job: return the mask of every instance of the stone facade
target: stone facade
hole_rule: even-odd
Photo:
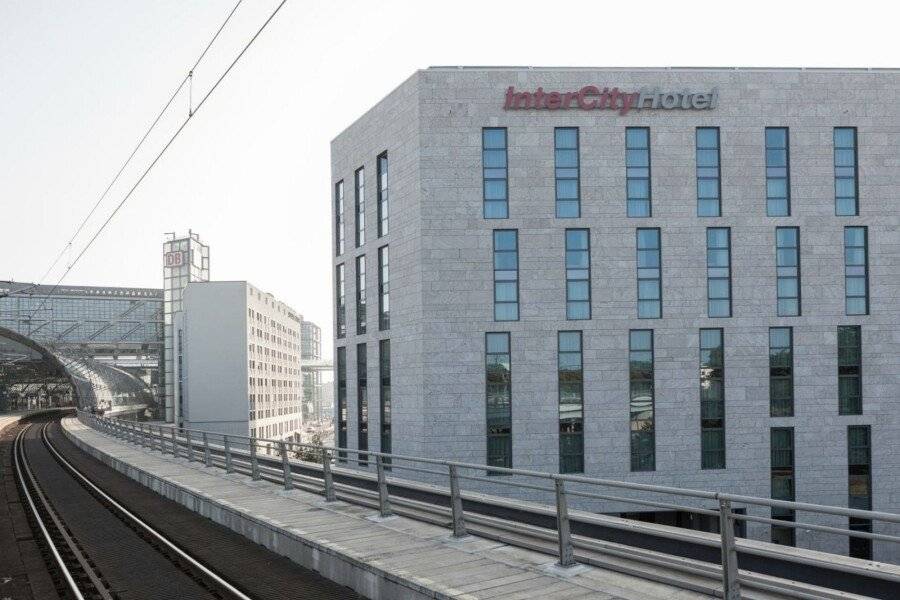
[[[335,344],[347,348],[348,442],[356,448],[356,344],[368,341],[369,449],[378,449],[377,339],[392,339],[393,452],[481,463],[486,459],[485,396],[485,332],[511,332],[513,467],[554,472],[558,469],[557,331],[583,331],[585,475],[770,497],[770,427],[794,427],[797,501],[847,506],[848,498],[847,426],[871,425],[873,509],[900,513],[900,307],[900,209],[900,72],[863,70],[470,68],[434,68],[417,72],[332,142],[332,181],[345,180],[345,252],[333,260],[346,268],[347,335]],[[718,92],[715,109],[654,111],[504,110],[506,89],[576,91],[588,85]],[[654,329],[656,470],[630,472],[628,330]],[[726,469],[700,469],[699,328],[724,329]],[[520,321],[495,323],[493,316],[492,230],[518,229]],[[509,219],[483,219],[481,128],[508,127]],[[590,228],[592,320],[566,321],[564,233],[567,228]],[[635,228],[656,226],[661,230],[663,319],[637,319]],[[650,127],[652,218],[628,218],[625,209],[625,127]],[[554,217],[554,127],[579,127],[581,218]],[[800,227],[802,317],[776,317],[775,227]],[[770,417],[768,329],[777,326],[794,327],[794,417]],[[732,317],[707,318],[706,228],[731,227]],[[764,128],[789,127],[791,217],[766,217]],[[844,315],[844,226],[868,226],[870,314],[863,316]],[[719,127],[722,217],[697,217],[695,127]],[[838,416],[837,325],[861,325],[863,413]],[[857,127],[859,216],[835,216],[833,127]],[[375,157],[387,150],[390,163],[390,234],[376,239]],[[391,329],[377,331],[377,247],[390,244]],[[354,248],[353,174],[362,165],[367,170],[367,242]],[[368,333],[355,336],[355,256],[367,254]],[[846,553],[847,539],[799,531],[797,545]],[[875,543],[875,558],[900,562],[900,547]],[[748,536],[768,540],[768,525],[749,523]],[[605,502],[580,506],[611,513],[626,508]],[[507,486],[472,484],[469,488],[513,494]],[[546,501],[550,496],[520,490],[519,497]],[[846,528],[845,518],[817,520]],[[768,509],[750,509],[751,513],[768,517]]]

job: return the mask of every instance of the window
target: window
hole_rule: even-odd
[[[868,425],[848,426],[848,507],[852,509],[872,510],[871,462],[871,431]],[[852,557],[872,560],[872,543],[870,539],[849,537],[849,555]],[[872,520],[850,517],[849,522],[849,528],[853,531],[872,532]]]
[[[348,411],[347,402],[347,381],[346,358],[346,347],[337,347],[336,381],[337,385],[337,398],[338,448],[347,448]],[[338,457],[340,462],[346,462],[346,452],[339,452]]]
[[[630,330],[629,335],[629,377],[630,397],[629,401],[630,423],[630,451],[632,471],[655,471],[655,431],[654,408],[655,393],[654,386],[654,351],[652,330]]]
[[[344,182],[341,180],[335,184],[335,210],[336,228],[335,232],[336,240],[336,255],[339,256],[343,254],[345,250],[345,242],[344,203]]]
[[[767,216],[787,216],[791,215],[790,206],[790,178],[788,128],[780,127],[771,127],[765,129]]]
[[[652,217],[651,196],[650,161],[649,128],[641,127],[628,127],[626,131],[626,179],[627,217]]]
[[[583,418],[583,392],[582,335],[581,331],[564,331],[558,333],[558,383],[559,405],[559,473],[579,473],[584,471]]]
[[[379,367],[380,389],[380,407],[381,441],[380,451],[383,453],[392,453],[391,424],[391,370],[390,339],[384,339],[379,341]]]
[[[724,421],[725,417],[723,329],[700,329],[700,388],[701,410],[701,469],[724,469],[726,465]]]
[[[566,291],[566,315],[569,320],[591,319],[590,254],[590,248],[589,229],[568,229],[565,233]]]
[[[379,297],[379,330],[384,331],[390,329],[390,306],[389,293],[390,289],[389,274],[389,253],[388,246],[382,246],[378,251],[379,266],[378,275]]]
[[[345,281],[344,264],[340,264],[336,266],[336,336],[339,338],[344,338],[346,334],[346,311],[345,288]]]
[[[707,228],[707,267],[708,317],[731,317],[731,271],[730,248],[730,228]]]
[[[486,393],[487,465],[512,468],[511,411],[511,382],[510,333],[486,333]]]
[[[771,475],[771,497],[776,500],[795,501],[794,433],[794,429],[790,427],[778,427],[770,429]],[[773,543],[790,546],[796,546],[795,529],[790,526],[771,525],[771,539]],[[772,519],[791,522],[795,521],[795,511],[791,509],[772,507],[771,511]]]
[[[793,416],[794,412],[793,352],[792,327],[774,327],[769,329],[769,355],[770,413],[771,417],[782,417]]]
[[[507,128],[483,128],[482,133],[483,193],[483,212],[484,218],[508,218],[508,183]]]
[[[580,176],[579,153],[579,132],[577,127],[555,128],[555,175],[556,197],[556,217],[561,218],[575,218],[580,217]]]
[[[386,151],[377,157],[377,172],[378,184],[377,188],[378,214],[378,238],[382,237],[388,234],[389,230],[389,202],[388,179],[388,156]]]
[[[362,335],[366,333],[366,271],[366,259],[364,254],[356,258],[356,272],[357,276],[356,287],[356,331],[357,335]]]
[[[365,343],[357,344],[357,398],[358,420],[358,450],[368,450],[368,406],[367,383],[367,348]],[[360,466],[368,466],[367,454],[358,454],[358,462]]]
[[[716,217],[721,216],[720,152],[719,141],[719,129],[715,127],[697,127],[696,132],[696,165],[697,187],[697,217]]]
[[[845,283],[845,309],[847,315],[867,315],[869,311],[868,290],[868,258],[867,227],[844,227]]]
[[[800,238],[799,227],[777,227],[776,232],[776,274],[777,296],[777,316],[799,316],[801,312],[800,263]]]
[[[493,235],[494,257],[494,320],[499,321],[514,321],[519,319],[518,261],[518,253],[517,230],[494,230]]]
[[[360,167],[355,173],[355,191],[356,225],[356,236],[355,243],[356,247],[362,246],[365,242],[365,175],[364,168]]]
[[[638,228],[637,233],[637,270],[638,292],[638,318],[661,318],[662,306],[661,289],[661,259],[660,228]]]
[[[839,414],[844,415],[862,414],[861,365],[861,326],[839,326],[837,330],[838,340],[838,376]]]
[[[840,216],[854,216],[859,214],[858,207],[857,134],[856,128],[850,127],[835,127],[833,135],[834,149],[835,203],[835,215]]]

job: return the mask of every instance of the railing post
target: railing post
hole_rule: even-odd
[[[325,501],[331,502],[336,500],[331,467],[331,458],[327,449],[323,448],[322,450],[323,460],[323,478]]]
[[[249,438],[250,452],[251,471],[251,475],[253,480],[260,480],[261,478],[259,469],[259,465],[257,455],[256,441],[253,437]]]
[[[171,429],[171,435],[172,449],[173,457],[178,458],[179,454],[178,446],[176,434],[176,428],[173,426]]]
[[[461,496],[459,487],[458,470],[456,464],[450,464],[449,469],[451,505],[453,537],[461,537],[465,536],[467,532],[465,523]]]
[[[282,457],[283,479],[284,490],[288,490],[292,489],[292,475],[285,442],[280,440],[279,444],[279,448]]]
[[[204,431],[202,435],[204,450],[204,462],[206,467],[212,467],[212,463],[210,450],[207,433]]]
[[[735,544],[734,525],[734,519],[732,515],[730,499],[719,498],[719,518],[721,541],[721,559],[723,579],[723,600],[741,600],[741,595],[738,568],[737,552]]]
[[[233,473],[234,471],[232,462],[232,458],[229,439],[228,435],[223,435],[223,444],[225,460],[225,465],[226,473]]]
[[[376,456],[376,462],[379,500],[379,512],[381,517],[387,517],[392,514],[389,499],[388,489],[386,481],[383,458],[380,454]]]
[[[149,444],[147,437],[145,433],[143,424],[139,423],[138,425],[139,431],[140,445],[143,447],[147,447]]]
[[[156,436],[153,432],[153,426],[148,424],[148,432],[149,436],[150,450],[152,451],[156,450],[157,441]]]
[[[558,478],[554,478],[556,496],[557,522],[559,549],[559,565],[563,567],[570,567],[576,564],[571,540],[569,519],[568,514],[567,501],[564,484],[564,480]]]
[[[192,447],[190,429],[186,429],[185,434],[187,450],[187,456],[188,462],[193,462],[194,456],[193,445]]]

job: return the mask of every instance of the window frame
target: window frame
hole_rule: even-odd
[[[661,228],[657,227],[644,227],[635,229],[637,301],[637,319],[663,319],[663,264],[662,247]],[[641,269],[652,269],[652,267],[640,267],[640,255],[641,251],[647,252],[655,248],[641,248],[640,243],[640,233],[643,231],[656,231],[656,248],[658,267],[657,266],[658,277],[641,277]],[[658,299],[642,299],[641,292],[641,281],[650,281],[655,279],[658,283]],[[641,302],[658,302],[658,316],[641,316]]]
[[[769,342],[769,395],[770,417],[794,417],[795,392],[794,374],[794,343],[793,326],[773,326],[768,328]],[[773,364],[773,350],[787,347],[789,363],[788,367],[781,367]],[[774,397],[773,386],[773,381],[787,381],[790,392],[790,397],[783,399]],[[772,346],[772,333],[777,330],[786,330],[788,337],[788,346]],[[773,370],[779,368],[788,369],[787,375],[773,375]],[[787,400],[786,408],[779,411],[776,407],[776,401],[783,401]]]
[[[509,218],[509,136],[507,127],[482,127],[481,144],[482,142],[482,190],[483,218],[488,219],[504,219]],[[502,178],[487,176],[487,171],[496,169],[495,167],[487,168],[486,155],[487,152],[501,150],[500,148],[488,148],[485,143],[485,134],[489,131],[503,131],[504,143],[502,150],[504,154],[504,165],[505,176]],[[489,181],[502,181],[504,182],[504,195],[503,199],[487,199],[487,189]],[[503,205],[502,216],[488,216],[488,204]]]
[[[866,316],[870,314],[870,280],[869,257],[869,237],[868,226],[845,226],[843,243],[844,255],[845,311],[845,315],[850,316]],[[848,246],[847,239],[847,235],[850,230],[861,230],[863,237],[863,246]],[[863,257],[864,261],[862,265],[848,264],[848,249],[863,249]],[[864,283],[864,295],[862,296],[849,294],[849,287],[848,283],[851,280],[862,279]],[[851,299],[857,299],[863,297],[865,306],[864,312],[850,312],[849,305]],[[862,266],[864,273],[862,276],[856,275],[848,275],[848,269]]]
[[[512,388],[512,370],[511,333],[507,331],[490,331],[484,333],[485,365],[485,402],[486,418],[485,422],[486,444],[486,455],[485,465],[504,468],[513,468],[513,431],[512,408],[513,393]],[[490,399],[490,368],[489,357],[493,355],[505,355],[509,364],[508,371],[507,393],[508,397],[508,424],[509,433],[505,434],[508,439],[508,451],[505,464],[492,464],[491,443],[492,436],[503,436],[504,434],[491,434]],[[506,352],[490,352],[489,338],[492,334],[505,336],[506,342]],[[487,475],[505,475],[505,473],[488,470]]]
[[[559,127],[554,127],[554,180],[555,218],[581,218],[581,171],[580,148],[580,127],[564,126]],[[560,147],[558,144],[557,134],[561,131],[573,130],[575,134],[575,148],[576,164],[574,168],[576,172],[576,177],[560,177],[558,173],[560,169],[570,169],[573,167],[559,167],[558,152],[562,150],[572,150],[572,148]],[[560,199],[559,192],[559,181],[576,181],[576,199],[568,198]],[[576,214],[572,215],[560,215],[560,202],[575,202],[577,206]]]
[[[345,250],[345,215],[344,180],[342,179],[334,183],[335,223],[335,256],[340,256],[344,254]]]
[[[721,173],[721,134],[719,126],[699,126],[695,128],[695,161],[697,196],[697,218],[713,218],[722,216],[722,196]],[[711,150],[714,148],[706,147],[700,147],[699,142],[699,135],[701,130],[706,130],[715,131],[716,139],[715,151],[716,151],[716,177],[701,176],[700,171],[701,168],[713,168],[706,165],[701,167],[699,159],[699,154],[700,150]],[[711,200],[711,198],[700,198],[700,182],[711,180],[715,178],[717,191],[716,202],[716,209],[715,214],[701,214],[701,200]]]
[[[389,195],[388,154],[387,149],[376,157],[376,174],[377,216],[378,220],[377,229],[377,238],[381,238],[389,234]]]
[[[365,197],[365,167],[362,166],[354,171],[354,187],[355,193],[354,197],[355,215],[355,247],[359,248],[364,245],[366,240]]]
[[[656,470],[655,457],[655,338],[654,329],[629,329],[629,340],[629,440],[630,472],[651,472]],[[634,367],[635,360],[632,356],[638,352],[649,352],[650,356],[649,387],[650,392],[649,419],[635,419],[635,404],[634,399],[635,389],[634,384],[646,380],[636,377],[638,370]],[[649,465],[641,465],[642,453],[637,452],[636,441],[635,423],[640,421],[648,421],[650,425],[649,435],[651,450],[649,457]],[[633,335],[647,333],[650,341],[649,349],[635,348]]]
[[[780,126],[773,126],[769,127],[765,127],[764,136],[764,143],[766,178],[766,216],[775,218],[792,216],[791,172],[790,131],[790,127]],[[784,148],[785,156],[785,173],[784,177],[786,190],[784,199],[786,206],[786,210],[785,214],[773,214],[769,207],[770,200],[782,200],[782,198],[770,198],[768,190],[768,183],[770,179],[782,179],[782,177],[770,177],[768,171],[771,168],[780,168],[769,165],[768,155],[769,149],[778,150],[782,149],[777,147],[770,147],[768,144],[768,132],[771,130],[784,130],[785,136],[785,144]]]
[[[864,394],[863,389],[863,366],[862,353],[863,349],[861,325],[838,325],[837,330],[837,356],[838,378],[838,414],[842,416],[847,415],[862,415]],[[857,379],[856,388],[858,392],[855,404],[848,404],[852,399],[846,399],[842,397],[842,380],[853,379]],[[841,332],[844,328],[856,330],[855,337],[859,344],[853,347],[841,345]],[[858,359],[855,364],[842,364],[842,349],[853,349]],[[843,372],[843,370],[855,367],[857,373]]]
[[[841,217],[848,216],[859,216],[859,177],[858,134],[857,127],[853,126],[838,126],[833,128],[833,165],[835,200],[835,216]],[[854,194],[853,199],[854,211],[851,213],[844,213],[839,210],[839,201],[847,198],[838,196],[838,181],[851,178],[843,175],[839,176],[837,169],[842,167],[837,164],[838,150],[845,150],[850,149],[844,146],[837,147],[836,138],[838,130],[847,130],[852,131],[853,139],[853,144],[852,148],[853,152],[853,180]]]
[[[583,473],[585,465],[584,440],[584,338],[582,330],[562,330],[557,332],[557,376],[558,408],[558,437],[559,473]],[[563,405],[563,367],[562,363],[564,355],[578,355],[579,365],[578,370],[578,381],[571,382],[578,384],[580,399],[580,416],[572,422],[574,431],[563,431],[564,425],[562,409]],[[577,334],[578,342],[578,351],[569,350],[563,351],[562,346],[563,335]],[[564,435],[568,438],[578,438],[576,445],[581,449],[577,454],[564,453]],[[565,458],[574,460],[574,465],[567,463]]]
[[[626,218],[653,218],[652,164],[651,139],[650,127],[646,126],[625,127],[625,155],[626,177],[626,188],[625,192],[626,200]],[[646,178],[630,176],[629,169],[636,168],[644,168],[639,166],[629,165],[628,155],[630,150],[646,150],[646,164],[647,174]],[[628,191],[628,183],[633,180],[644,180],[645,178],[647,182],[647,199],[639,198],[632,199]],[[633,130],[641,130],[646,132],[646,148],[633,148],[629,146],[628,140],[629,136],[628,133]],[[642,202],[646,201],[647,207],[647,214],[632,214],[631,206],[633,202]]]
[[[799,226],[778,226],[775,228],[776,270],[776,316],[781,317],[799,317],[803,315],[802,304],[802,264],[801,241],[801,234]],[[790,276],[779,275],[779,269],[784,268],[790,268],[790,266],[779,265],[779,250],[786,250],[795,248],[796,258],[796,275]],[[778,287],[778,282],[783,279],[796,279],[797,294],[796,297],[790,296],[781,296]],[[796,232],[796,246],[779,246],[778,232],[782,230],[792,230]],[[796,299],[797,309],[796,314],[782,314],[780,306],[781,299],[788,300],[792,300]]]
[[[701,416],[701,470],[723,470],[727,468],[726,416],[725,369],[725,337],[723,328],[700,328],[699,347],[700,353],[699,357]],[[703,400],[703,389],[704,381],[709,382],[717,379],[721,381],[721,389],[720,410],[715,412],[721,415],[717,418],[704,417],[704,403],[709,404],[710,400]],[[720,367],[712,366],[704,367],[703,354],[704,350],[703,333],[707,331],[718,331],[721,349],[721,363]],[[721,430],[721,448],[705,449],[703,432],[708,431],[718,431]],[[713,452],[721,452],[721,462],[716,462],[710,465],[706,455]],[[721,369],[721,376],[717,378],[711,374],[704,376],[704,368],[712,372],[716,368]],[[721,425],[716,427],[703,423],[710,421],[721,421]]]
[[[379,331],[386,331],[390,329],[390,262],[389,245],[386,244],[378,248],[378,269],[379,303]]]
[[[366,255],[362,254],[355,257],[356,269],[356,335],[365,335],[367,328],[367,300],[366,293],[367,289],[366,284]]]
[[[492,257],[493,279],[493,320],[496,322],[512,322],[519,321],[521,316],[520,311],[520,287],[519,250],[518,229],[511,229],[505,228],[492,230]],[[497,296],[498,284],[510,282],[514,280],[516,296],[514,301],[508,301],[504,300],[498,301]],[[516,258],[516,269],[497,269],[497,263],[498,253],[514,253]],[[514,250],[498,250],[497,245],[498,235],[503,233],[512,233],[515,244]],[[515,319],[502,319],[498,318],[498,305],[515,305]],[[515,279],[498,279],[497,272],[511,272],[515,272]]]
[[[706,227],[707,271],[707,314],[708,318],[728,318],[733,317],[732,257],[731,227]],[[722,250],[724,249],[727,254],[727,275],[724,277],[719,276],[713,277],[709,274],[711,269],[720,269],[723,267],[715,267],[710,265],[711,251]],[[719,297],[715,298],[711,297],[710,283],[713,281],[721,281],[725,280],[727,284],[727,298],[723,298]],[[724,248],[710,245],[710,233],[716,231],[724,231],[726,235],[726,244]],[[713,315],[711,308],[713,301],[727,300],[727,314],[721,315]]]
[[[591,250],[590,229],[586,228],[566,228],[564,234],[564,250],[566,294],[566,320],[591,320],[592,316]],[[570,295],[569,283],[586,282],[587,286],[587,300],[571,300]],[[587,256],[587,268],[583,269],[570,267],[568,263],[570,252],[584,252]],[[569,249],[569,233],[583,233],[587,242],[587,247],[584,249]],[[572,316],[570,309],[570,305],[574,303],[586,303],[587,307],[587,316],[580,317]],[[570,271],[581,271],[586,269],[587,273],[586,278],[570,278]]]

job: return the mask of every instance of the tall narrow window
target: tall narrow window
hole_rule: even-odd
[[[494,256],[494,320],[499,321],[514,321],[519,319],[518,260],[518,253],[517,230],[495,230],[493,234]]]
[[[335,292],[336,296],[336,338],[344,338],[346,334],[346,309],[345,286],[345,273],[344,264],[340,264],[336,266],[336,288]]]
[[[852,509],[872,510],[871,459],[871,430],[869,425],[848,426],[848,507]],[[872,541],[864,538],[849,537],[849,555],[852,557],[872,560]],[[872,520],[850,517],[849,522],[849,528],[853,531],[872,533]]]
[[[511,380],[510,333],[486,333],[486,395],[487,465],[512,468],[511,407]]]
[[[776,232],[776,260],[777,316],[799,316],[801,312],[800,255],[800,238],[799,227],[777,227]]]
[[[769,329],[770,413],[771,417],[780,417],[793,416],[794,412],[793,350],[792,327],[774,327]]]
[[[335,232],[336,255],[339,256],[343,254],[345,250],[345,233],[344,210],[344,182],[341,180],[335,184],[335,223],[336,227]]]
[[[390,290],[389,273],[389,251],[388,246],[384,246],[378,249],[378,258],[379,262],[378,271],[379,301],[379,330],[384,331],[390,329],[390,303],[389,294]]]
[[[629,334],[629,377],[630,397],[629,401],[630,423],[630,451],[632,471],[655,471],[655,429],[654,406],[655,395],[654,384],[654,351],[652,330],[631,330]]]
[[[766,177],[767,199],[767,216],[790,216],[790,182],[789,141],[788,128],[780,127],[770,127],[765,130]]]
[[[708,317],[731,317],[731,270],[730,247],[730,228],[707,228],[707,263]]]
[[[867,315],[869,311],[868,286],[868,258],[867,227],[844,227],[845,282],[845,309],[847,315]]]
[[[584,471],[583,416],[583,392],[582,333],[578,331],[564,331],[558,333],[558,382],[559,404],[559,473],[579,473]]]
[[[357,344],[357,392],[358,424],[358,450],[368,450],[368,405],[367,382],[367,348],[365,343]],[[358,454],[358,462],[360,466],[368,466],[367,454]]]
[[[337,393],[337,443],[339,448],[347,448],[348,417],[347,394],[347,378],[346,347],[337,347],[336,381]],[[346,462],[346,452],[339,452],[338,457],[340,462]]]
[[[388,234],[389,230],[389,200],[388,177],[388,156],[386,151],[377,157],[377,169],[378,185],[377,189],[378,213],[378,238],[382,237]]]
[[[858,215],[858,181],[857,158],[857,135],[856,128],[850,127],[836,127],[833,134],[834,151],[835,201],[836,216],[853,216]]]
[[[662,309],[661,284],[661,253],[660,228],[638,228],[637,233],[637,270],[638,292],[638,318],[661,318]]]
[[[391,426],[392,422],[391,407],[391,366],[390,343],[390,339],[384,339],[379,341],[379,363],[380,397],[381,449],[382,453],[392,453],[392,447]]]
[[[366,258],[364,254],[356,258],[356,331],[357,335],[362,335],[366,333],[367,316],[366,311]]]
[[[590,251],[589,229],[569,229],[565,231],[566,293],[566,310],[567,320],[591,319]]]
[[[482,133],[483,193],[483,210],[484,218],[508,218],[508,173],[507,128],[483,128]]]
[[[649,128],[643,127],[628,127],[626,131],[626,179],[627,217],[652,217],[651,197],[650,156],[650,139]]]
[[[719,127],[697,127],[696,132],[696,165],[697,187],[697,216],[702,217],[716,217],[721,216],[720,150]]]
[[[360,248],[365,242],[365,175],[364,168],[360,167],[355,173],[355,196],[356,230],[355,245]]]
[[[862,414],[861,363],[861,326],[838,326],[837,332],[838,338],[838,376],[839,414],[844,415]]]
[[[778,427],[770,429],[771,475],[771,497],[776,500],[795,501],[794,431],[793,427]],[[771,527],[771,539],[773,543],[790,546],[796,546],[795,530],[792,526],[773,525]],[[795,522],[795,511],[791,509],[773,507],[771,511],[772,519],[791,522]]]
[[[556,196],[556,216],[560,218],[575,218],[580,217],[580,172],[579,149],[579,129],[573,127],[555,128],[555,174]]]
[[[701,409],[701,469],[724,469],[726,465],[725,438],[724,353],[722,329],[700,329],[700,387]]]

